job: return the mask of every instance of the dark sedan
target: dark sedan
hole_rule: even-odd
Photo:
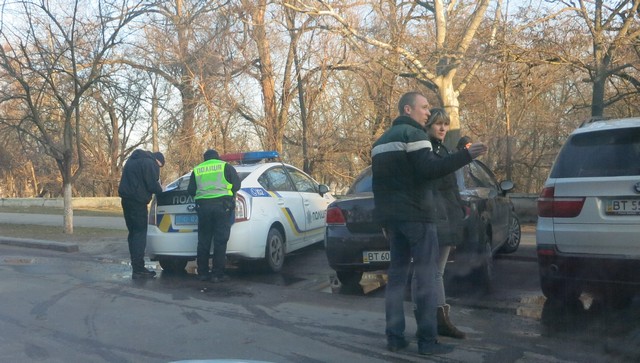
[[[464,236],[463,240],[450,255],[446,272],[448,276],[468,276],[474,279],[487,291],[491,287],[493,255],[498,252],[505,253],[515,252],[519,246],[521,234],[520,222],[506,193],[514,188],[514,184],[508,180],[498,183],[493,173],[481,161],[475,160],[457,172],[462,198],[465,205],[466,217],[463,224]],[[390,256],[389,245],[380,228],[373,220],[372,215],[374,204],[371,183],[372,177],[370,166],[360,174],[344,197],[338,199],[328,206],[326,218],[327,225],[325,240],[327,257],[331,268],[335,270],[338,278],[343,286],[357,287],[364,272],[388,269]]]

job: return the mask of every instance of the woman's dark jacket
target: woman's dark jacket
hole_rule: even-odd
[[[433,181],[435,202],[437,210],[437,228],[439,245],[444,246],[452,246],[460,244],[464,238],[463,227],[463,220],[465,216],[463,204],[460,194],[455,172]],[[442,142],[436,138],[431,138],[434,154],[439,158],[443,159],[447,157],[451,154]]]
[[[385,132],[373,145],[372,152],[372,184],[375,204],[374,217],[383,226],[397,221],[434,223],[437,221],[435,204],[433,198],[433,180],[440,178],[455,171],[473,160],[466,149],[452,154],[445,158],[438,157],[432,151],[433,147],[426,133],[421,125],[410,117],[401,116],[394,120],[392,127]]]
[[[152,194],[157,194],[163,192],[162,187],[159,181],[160,169],[152,153],[141,149],[136,149],[131,155],[125,164],[122,172],[122,176],[118,190],[119,196],[122,198],[132,199],[141,203],[148,204],[152,198]]]

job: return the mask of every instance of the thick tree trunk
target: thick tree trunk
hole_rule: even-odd
[[[64,233],[69,234],[73,234],[73,217],[72,194],[72,184],[66,181],[63,185],[63,196],[64,212],[63,217],[64,229]]]
[[[459,105],[458,93],[454,88],[452,77],[442,77],[437,84],[440,91],[440,95],[443,106],[450,118],[450,128],[445,138],[444,144],[451,150],[453,151],[458,141],[461,136],[459,110]]]

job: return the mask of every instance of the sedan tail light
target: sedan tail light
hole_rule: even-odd
[[[537,200],[538,217],[572,218],[578,216],[583,208],[585,197],[555,197],[555,187],[545,187],[542,191]]]
[[[343,213],[341,209],[337,207],[330,207],[327,209],[326,218],[326,224],[329,225],[344,225],[346,224],[346,220]]]

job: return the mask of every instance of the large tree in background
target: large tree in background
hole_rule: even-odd
[[[337,32],[357,43],[375,47],[402,61],[402,68],[394,64],[387,63],[382,56],[378,60],[401,76],[415,78],[437,94],[443,107],[447,110],[451,118],[451,133],[454,139],[459,135],[460,122],[459,117],[459,97],[481,63],[481,58],[472,53],[481,48],[474,44],[478,31],[483,23],[489,21],[490,27],[493,22],[485,17],[490,4],[490,0],[445,2],[441,0],[408,2],[399,5],[394,1],[381,1],[371,5],[369,10],[362,4],[351,4],[321,0],[285,1],[285,6],[315,17],[323,17],[327,19],[327,27],[333,31]],[[363,12],[372,13],[381,19],[387,19],[387,29],[399,29],[403,36],[392,41],[376,35],[367,28],[368,22],[353,21]],[[497,12],[502,5],[499,0],[494,4]],[[464,68],[465,73],[459,77],[465,63],[471,64]],[[348,13],[349,8],[354,12]],[[485,43],[491,39],[484,39]]]
[[[201,161],[202,145],[196,134],[196,126],[204,117],[197,113],[204,98],[202,92],[204,83],[211,81],[220,68],[224,53],[217,48],[224,40],[230,17],[227,13],[228,1],[217,0],[203,1],[179,0],[160,1],[146,13],[149,17],[144,29],[144,37],[134,39],[135,46],[130,49],[136,49],[118,61],[140,70],[155,74],[174,87],[180,98],[179,104],[180,108],[173,119],[173,131],[168,148],[168,165],[182,173]]]
[[[542,13],[535,14],[527,10],[535,16],[526,20],[536,26],[527,26],[530,30],[527,34],[521,33],[528,41],[525,47],[521,45],[522,56],[519,61],[531,62],[536,61],[574,69],[585,74],[585,82],[591,83],[591,94],[581,106],[590,108],[592,116],[597,117],[603,116],[607,107],[630,97],[634,97],[640,90],[640,73],[638,67],[640,60],[638,49],[640,42],[640,16],[639,12],[640,0],[618,0],[614,1],[596,0],[561,0],[553,2],[547,1],[540,10]],[[522,38],[513,36],[512,40],[516,43]],[[561,28],[562,32],[553,32]]]
[[[12,90],[12,93],[3,93],[0,97],[0,102],[17,102],[22,112],[20,119],[2,120],[35,140],[42,146],[44,153],[55,159],[62,178],[64,201],[64,233],[73,233],[72,185],[84,169],[82,97],[102,76],[103,63],[121,40],[120,32],[133,20],[145,11],[143,3],[118,2],[102,2],[96,9],[94,2],[74,1],[42,2],[16,1],[12,21],[2,23],[0,34],[3,45],[0,49],[0,67],[3,81],[14,86],[0,91]]]
[[[163,175],[165,181],[190,169],[200,159],[203,148],[214,147],[223,152],[236,152],[263,147],[282,148],[284,158],[312,173],[316,179],[332,185],[339,192],[344,191],[359,171],[369,163],[370,144],[397,114],[396,101],[403,91],[420,88],[435,105],[445,105],[453,115],[457,107],[462,132],[490,145],[490,153],[483,158],[500,177],[511,176],[521,191],[536,192],[566,135],[591,113],[597,69],[605,69],[603,108],[609,116],[626,116],[638,114],[638,74],[637,1],[503,1],[439,1],[271,0],[251,3],[245,0],[162,0],[145,9],[147,17],[139,17],[105,54],[96,53],[108,67],[98,66],[96,74],[86,50],[111,40],[107,31],[103,40],[93,35],[109,25],[112,33],[119,17],[104,17],[90,25],[91,16],[78,12],[74,42],[65,43],[52,35],[70,27],[70,17],[49,27],[29,26],[29,19],[50,19],[35,3],[24,1],[11,2],[24,5],[19,12],[3,1],[1,31],[5,66],[0,69],[0,188],[1,196],[33,196],[48,188],[53,194],[61,190],[62,174],[54,172],[59,158],[38,159],[39,154],[71,155],[75,175],[73,193],[84,196],[113,194],[121,163],[133,147],[151,147],[147,133],[151,131],[153,146],[169,152]],[[608,67],[595,67],[593,36],[582,12],[600,33]],[[72,151],[55,154],[60,147],[46,147],[46,133],[56,145],[63,145],[65,119],[71,121]],[[76,44],[76,70],[70,65],[68,44]],[[71,0],[67,0],[51,14],[72,11]],[[31,109],[42,110],[39,124],[32,122]],[[105,14],[116,0],[98,1]],[[75,104],[72,99],[76,85],[83,94]],[[80,8],[88,14],[94,2],[85,1]],[[43,56],[48,47],[59,51]],[[447,92],[457,98],[447,102]],[[88,77],[99,74],[92,84]],[[77,113],[80,127],[74,128]],[[70,75],[78,75],[77,85]]]
[[[637,52],[631,51],[633,45],[637,46],[640,40],[640,15],[638,11],[640,0],[629,0],[613,1],[597,0],[593,1],[577,0],[578,6],[574,6],[575,1],[563,1],[584,23],[588,29],[592,43],[591,61],[583,61],[574,57],[567,59],[573,66],[585,69],[588,73],[593,86],[591,102],[591,116],[603,116],[605,107],[627,96],[626,92],[617,92],[613,78],[632,84],[635,93],[640,89],[640,80],[637,67],[640,61]],[[607,92],[608,83],[613,92]]]

